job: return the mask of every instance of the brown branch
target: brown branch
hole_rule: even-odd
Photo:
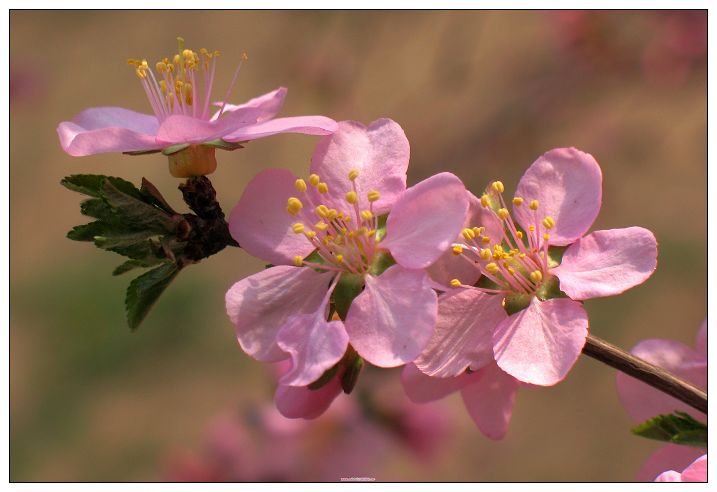
[[[589,335],[583,350],[584,354],[608,365],[653,387],[669,395],[706,414],[707,410],[707,394],[699,388],[688,382],[676,377],[663,369],[633,355],[593,335]]]

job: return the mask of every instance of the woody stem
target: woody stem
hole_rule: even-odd
[[[633,355],[620,348],[592,335],[588,335],[586,343],[582,350],[584,354],[608,365],[653,387],[669,395],[706,414],[707,410],[707,394],[692,384],[671,374],[663,369]]]

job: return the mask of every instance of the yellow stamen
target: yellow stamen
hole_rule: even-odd
[[[515,270],[511,267],[510,268],[508,265],[507,270],[510,275],[514,275],[515,274]]]
[[[535,226],[531,225],[529,227],[529,231],[531,232],[535,232],[536,228],[535,230]]]
[[[481,197],[480,201],[482,206],[486,209],[489,205],[489,198],[487,194],[483,194]]]
[[[305,228],[304,224],[300,223],[296,223],[292,225],[292,229],[294,233],[299,234],[303,232]]]
[[[322,221],[318,221],[314,226],[314,228],[322,232],[324,232],[328,229],[328,225],[324,222]]]
[[[309,177],[309,181],[311,185],[316,186],[320,183],[320,177],[316,174],[311,174]]]
[[[295,215],[303,208],[303,204],[302,203],[298,198],[294,197],[290,197],[287,202],[287,210],[291,215]]]
[[[534,200],[536,199],[530,201],[529,208],[532,210],[537,210],[539,206],[539,204],[538,200]]]
[[[494,274],[498,273],[500,270],[499,266],[496,263],[492,262],[487,264],[485,268],[489,273]]]
[[[480,250],[480,255],[481,259],[486,261],[492,259],[492,253],[490,249],[486,248]]]
[[[315,238],[317,234],[315,231],[310,230],[306,232],[305,235],[310,240]]]
[[[457,244],[452,247],[452,251],[454,255],[459,255],[463,253],[463,249],[462,245]]]
[[[502,208],[498,210],[497,215],[498,215],[500,219],[504,220],[508,218],[509,216],[510,215],[508,210],[504,208]]]
[[[343,263],[344,258],[343,255],[339,254],[335,256],[337,263]]]
[[[370,238],[371,237],[375,236],[376,232],[376,230],[374,229],[372,229],[367,232],[366,236]]]
[[[551,234],[545,233],[543,234],[543,238],[545,241],[549,241],[551,236],[549,235]]]
[[[531,272],[529,276],[532,282],[537,283],[535,284],[539,283],[542,280],[543,276],[542,277],[542,272],[538,270],[536,270]]]
[[[517,206],[521,206],[523,204],[524,200],[523,198],[519,197],[514,197],[512,201],[513,204]]]
[[[520,231],[516,231],[516,236],[518,239],[522,239],[523,237],[523,233]]]
[[[361,212],[361,216],[364,221],[370,221],[373,217],[373,213],[369,210],[364,210]]]
[[[293,260],[295,266],[300,267],[303,265],[303,258],[300,256],[294,256]]]
[[[329,210],[327,206],[322,204],[315,208],[315,213],[321,217],[325,218],[328,216]]]
[[[324,182],[320,182],[317,186],[317,191],[322,194],[324,194],[328,192],[328,185]]]
[[[467,228],[463,229],[462,234],[463,238],[467,241],[469,241],[475,238],[476,236],[475,232],[471,229],[470,228]]]
[[[380,194],[377,190],[373,190],[368,192],[367,197],[369,202],[374,202],[380,199]]]
[[[357,193],[354,191],[350,191],[345,194],[345,198],[348,203],[352,204],[356,204],[358,199]]]
[[[504,186],[502,182],[500,181],[494,181],[491,186],[494,191],[498,193],[503,193],[504,191]]]
[[[485,230],[485,227],[473,227],[472,229],[476,236],[482,235]]]
[[[481,239],[482,242],[486,244],[490,243],[491,239],[489,236],[483,236]]]
[[[357,178],[359,174],[358,170],[354,169],[353,169],[349,172],[348,176],[349,180],[353,181]]]
[[[306,182],[302,179],[300,178],[295,181],[295,189],[299,192],[305,192],[307,188]]]
[[[462,284],[460,280],[456,279],[452,279],[450,282],[450,285],[453,287],[460,287]]]
[[[546,229],[550,229],[554,227],[555,225],[555,221],[552,217],[548,216],[547,216],[543,219],[542,223]]]

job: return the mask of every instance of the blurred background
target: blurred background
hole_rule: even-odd
[[[275,374],[241,352],[224,311],[224,292],[234,282],[263,268],[262,262],[233,247],[182,272],[135,334],[125,326],[123,296],[131,277],[110,277],[122,257],[64,238],[70,227],[87,221],[79,212],[80,196],[58,185],[63,176],[75,173],[115,174],[138,184],[143,176],[153,182],[176,209],[186,211],[163,156],[102,155],[73,159],[62,152],[54,129],[86,107],[109,105],[151,112],[127,58],[146,58],[151,62],[176,51],[176,35],[185,37],[188,47],[221,50],[213,95],[220,100],[244,50],[249,54],[231,99],[240,102],[283,85],[290,89],[280,116],[314,114],[366,122],[385,116],[400,122],[411,143],[410,185],[441,170],[454,171],[477,193],[491,180],[501,179],[510,193],[529,163],[551,147],[574,146],[595,155],[604,173],[604,200],[594,229],[642,226],[654,231],[659,243],[659,269],[649,281],[619,297],[587,301],[592,333],[627,349],[643,338],[672,338],[692,345],[698,326],[706,315],[706,12],[540,12],[281,12],[12,11],[10,15],[11,371],[11,479],[16,481],[253,480],[336,480],[343,476],[370,476],[379,480],[506,481],[631,481],[640,466],[660,444],[630,435],[631,422],[616,397],[614,370],[582,356],[566,380],[553,388],[520,390],[507,437],[496,443],[479,434],[456,394],[428,408],[412,407],[403,398],[396,369],[365,373],[354,396],[341,396],[329,414],[312,423],[285,421],[271,409]],[[219,169],[211,177],[227,214],[256,171],[280,166],[305,175],[316,137],[283,135],[252,142],[242,151],[218,153]],[[286,451],[288,468],[270,468],[278,449]],[[366,412],[365,397],[381,412]],[[413,433],[400,426],[418,420]]]

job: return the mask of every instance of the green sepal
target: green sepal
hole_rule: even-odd
[[[703,448],[707,448],[707,425],[698,421],[685,412],[676,411],[672,414],[662,414],[652,418],[630,430],[633,434],[650,439],[683,445]]]
[[[374,276],[379,276],[387,269],[391,266],[396,264],[396,261],[388,251],[380,251],[374,258],[372,263],[369,268],[368,273]]]
[[[246,141],[242,142],[228,142],[221,139],[216,139],[206,142],[204,142],[203,145],[229,151],[232,151],[237,149],[244,148],[243,143],[246,143]]]
[[[378,243],[385,237],[386,233],[386,226],[388,214],[384,214],[377,218],[377,226],[375,238]]]
[[[153,305],[171,282],[176,276],[180,269],[173,263],[165,263],[160,266],[141,275],[133,280],[128,287],[126,294],[125,302],[127,321],[130,328],[134,331],[146,316]]]
[[[189,147],[190,144],[184,143],[180,144],[176,144],[165,148],[161,150],[162,154],[166,155],[167,156],[174,154],[183,150]]]
[[[342,274],[334,290],[333,295],[334,306],[336,311],[341,319],[345,320],[349,308],[353,300],[362,292],[364,285],[364,279],[362,275],[350,274]]]
[[[346,369],[341,378],[341,385],[342,389],[345,394],[350,394],[355,387],[364,364],[364,360],[355,352],[353,348],[350,348],[351,353],[346,363]]]
[[[339,362],[327,370],[322,374],[320,378],[308,385],[309,390],[318,390],[329,382],[336,374],[340,364]]]
[[[153,154],[161,152],[161,149],[151,149],[153,150],[133,151],[126,151],[122,154],[135,156],[140,155],[144,155]]]

